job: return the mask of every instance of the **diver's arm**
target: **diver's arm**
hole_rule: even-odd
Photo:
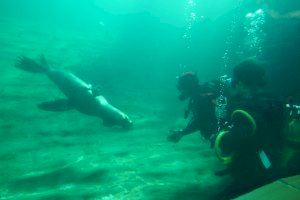
[[[193,118],[187,125],[184,129],[178,130],[174,130],[168,131],[171,133],[167,138],[168,141],[176,143],[180,141],[183,136],[188,135],[196,131],[197,131],[197,124],[195,120]]]
[[[183,136],[188,135],[198,130],[198,124],[197,122],[193,117],[188,123],[186,127],[182,130],[181,129],[181,133]]]

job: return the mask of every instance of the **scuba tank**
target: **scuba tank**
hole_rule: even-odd
[[[287,128],[286,132],[287,140],[290,142],[300,143],[300,105],[286,104],[287,122]]]

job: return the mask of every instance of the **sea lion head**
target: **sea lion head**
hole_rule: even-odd
[[[132,128],[133,124],[133,123],[128,116],[124,113],[118,110],[117,111],[119,112],[114,112],[113,115],[107,116],[103,119],[103,125],[107,127],[118,126],[119,126],[127,130]]]
[[[131,129],[133,125],[133,123],[127,115],[123,113],[123,114],[119,122],[120,126],[125,129]]]

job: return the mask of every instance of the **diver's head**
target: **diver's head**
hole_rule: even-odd
[[[186,99],[192,95],[195,92],[199,85],[199,81],[197,75],[193,72],[186,72],[179,76],[178,79],[177,84],[177,88],[179,91],[180,92],[179,99],[182,101]]]
[[[243,61],[234,67],[233,71],[232,84],[233,87],[237,87],[238,85],[242,85],[243,87],[251,89],[257,89],[262,87],[266,85],[267,83],[266,78],[266,74],[263,63],[258,61],[254,59],[248,59]]]

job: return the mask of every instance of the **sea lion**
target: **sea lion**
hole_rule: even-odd
[[[21,55],[18,59],[15,65],[18,68],[29,72],[36,73],[41,73],[46,74],[49,79],[59,88],[66,97],[66,99],[60,99],[52,101],[44,102],[37,106],[41,109],[51,111],[66,111],[71,109],[75,109],[84,114],[101,118],[104,126],[120,126],[124,128],[129,128],[132,126],[132,122],[126,114],[110,104],[100,93],[98,89],[89,84],[88,84],[73,74],[69,72],[63,70],[55,69],[51,67],[47,64],[46,60],[43,55],[38,62],[30,58]]]

